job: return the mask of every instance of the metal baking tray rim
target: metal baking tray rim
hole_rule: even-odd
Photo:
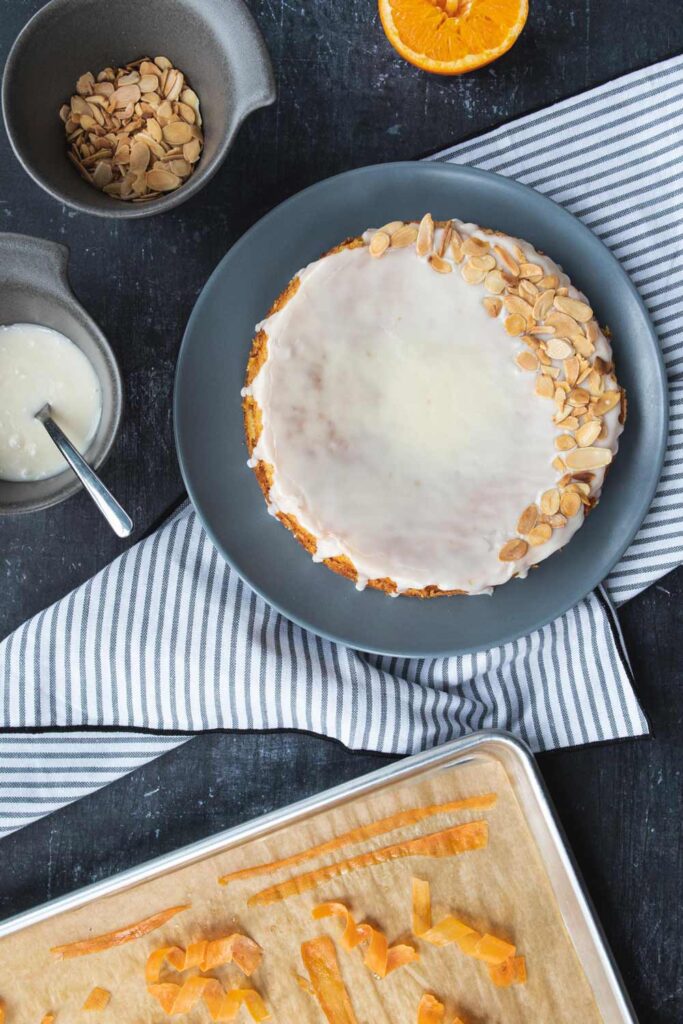
[[[483,730],[411,756],[377,770],[203,839],[14,916],[0,923],[0,939],[99,899],[119,893],[160,876],[269,834],[281,828],[383,789],[409,780],[427,770],[442,770],[477,756],[491,757],[504,767],[540,854],[570,936],[575,940],[546,857],[549,851],[554,855],[570,888],[583,924],[594,947],[617,1013],[605,1023],[638,1024],[633,1008],[542,778],[529,746],[510,734],[499,730]],[[526,814],[520,795],[524,787],[541,812],[541,820],[537,823]]]

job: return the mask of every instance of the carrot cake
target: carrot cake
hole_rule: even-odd
[[[272,513],[287,527],[316,560],[354,581],[358,590],[370,585],[392,595],[430,597],[457,593],[481,594],[528,570],[567,544],[599,497],[607,468],[615,455],[625,416],[625,399],[614,375],[611,346],[585,297],[555,262],[524,241],[456,220],[435,223],[428,213],[419,224],[396,221],[343,243],[295,275],[258,328],[252,346],[242,395],[249,460]]]

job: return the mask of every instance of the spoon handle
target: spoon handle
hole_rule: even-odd
[[[122,538],[129,536],[133,528],[133,522],[118,502],[60,428],[50,416],[48,411],[41,409],[37,416],[43,424],[49,435],[77,476],[92,499],[116,534]]]

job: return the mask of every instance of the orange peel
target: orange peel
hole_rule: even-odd
[[[68,959],[99,952],[118,946],[137,939],[161,927],[175,915],[189,908],[189,904],[169,908],[142,920],[113,931],[92,938],[50,948],[50,952],[59,960]]]
[[[340,972],[333,941],[327,936],[321,936],[301,944],[301,956],[309,975],[313,992],[329,1024],[357,1024],[357,1020],[345,985]]]
[[[262,960],[263,954],[260,946],[250,938],[240,933],[234,933],[228,936],[212,940],[200,940],[189,945],[186,950],[176,946],[166,946],[153,951],[147,959],[145,975],[148,986],[159,982],[163,967],[167,963],[177,971],[181,972],[194,968],[207,972],[223,965],[234,962],[246,976],[250,976],[258,967]]]
[[[266,906],[313,889],[321,883],[351,872],[406,857],[419,856],[439,858],[453,856],[469,851],[484,848],[488,842],[488,824],[481,820],[455,826],[411,840],[406,840],[330,864],[308,872],[296,875],[285,881],[269,887],[251,896],[247,902],[248,906]]]
[[[223,875],[219,880],[220,885],[227,885],[234,881],[247,879],[264,874],[268,874],[286,867],[294,867],[305,861],[337,851],[347,846],[359,843],[397,829],[414,824],[431,816],[466,810],[480,810],[489,808],[497,802],[497,793],[489,793],[449,802],[404,810],[369,824],[360,826],[343,833],[334,839],[316,845],[287,857],[237,870]]]
[[[111,998],[111,994],[107,989],[95,986],[86,999],[82,1007],[82,1011],[93,1012],[98,1012],[106,1008]]]
[[[148,993],[154,997],[167,1015],[188,1014],[201,1000],[205,1004],[212,1020],[216,1022],[232,1021],[236,1018],[242,1005],[245,1005],[253,1020],[258,1022],[270,1020],[269,1010],[258,992],[253,989],[234,989],[226,990],[217,979],[194,976],[180,985],[168,982],[148,985]]]
[[[402,966],[419,959],[419,953],[409,944],[396,944],[390,947],[384,933],[366,922],[357,924],[346,906],[339,902],[326,902],[315,907],[312,911],[312,915],[316,920],[333,916],[342,918],[345,926],[340,941],[344,949],[351,950],[362,944],[368,944],[363,957],[365,966],[379,977],[383,978]]]

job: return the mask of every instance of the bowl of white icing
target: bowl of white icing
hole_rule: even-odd
[[[0,234],[0,515],[42,510],[63,500],[79,490],[81,485],[34,414],[47,402],[54,418],[94,469],[102,465],[116,437],[122,414],[122,385],[118,366],[105,336],[72,294],[67,277],[68,249],[56,243],[17,234]]]

